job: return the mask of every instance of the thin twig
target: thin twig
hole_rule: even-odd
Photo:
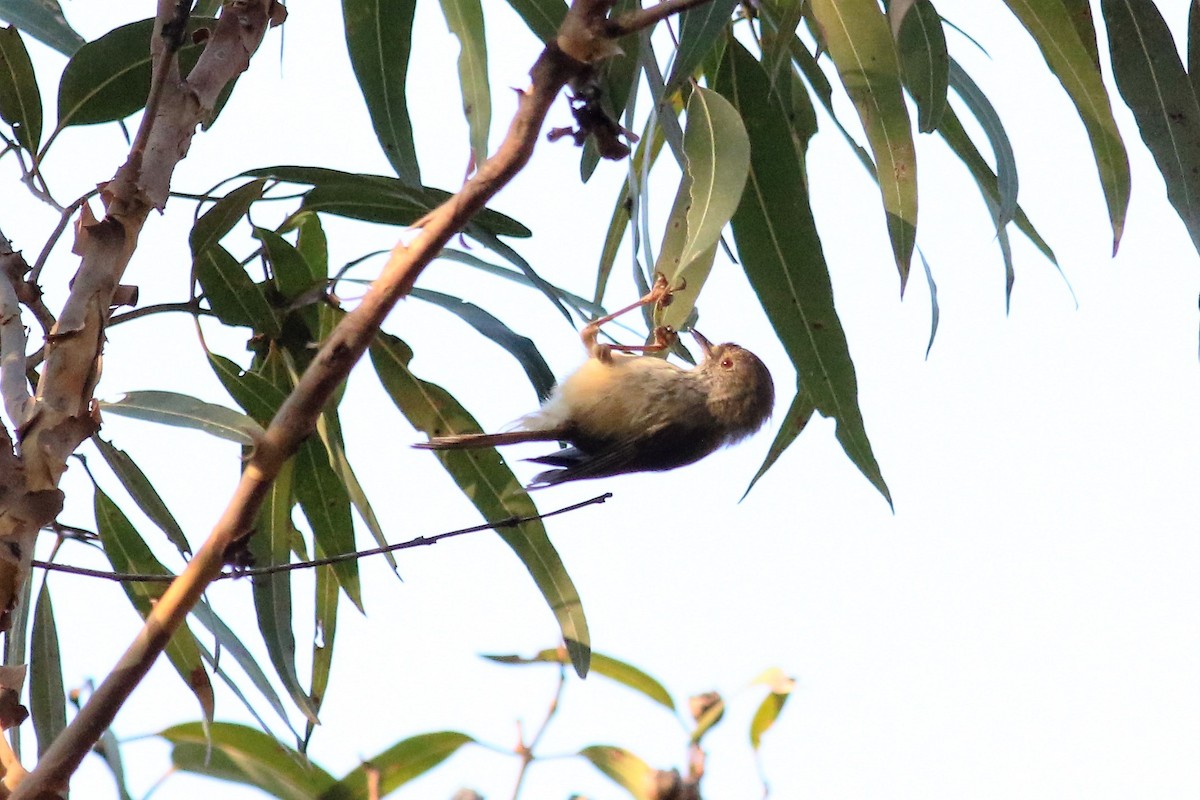
[[[516,516],[490,523],[485,523],[429,536],[420,536],[404,542],[316,559],[263,567],[239,568],[220,573],[213,581],[228,579],[251,577],[318,567],[408,549],[435,544],[445,539],[483,531],[517,527],[525,523],[569,513],[591,505],[602,504],[613,496],[610,492],[549,512],[522,516]],[[144,573],[119,573],[38,560],[34,559],[32,565],[46,570],[97,578],[124,583],[165,583],[175,580],[175,575]]]
[[[72,218],[82,205],[98,194],[99,190],[95,189],[78,198],[63,210],[60,215],[60,220],[46,242],[34,263],[27,279],[30,283],[38,284],[43,269],[51,252]]]
[[[211,310],[199,306],[196,300],[180,302],[155,304],[142,307],[111,316],[108,327],[110,327],[150,315],[169,312],[183,312],[196,316],[216,316]]]
[[[517,752],[522,761],[520,766],[512,797],[517,800],[529,767],[535,757],[534,751],[545,733],[550,723],[557,713],[567,678],[566,667],[570,660],[564,656],[559,663],[558,680],[554,696],[551,701],[544,719],[528,743],[521,741],[518,746]]]

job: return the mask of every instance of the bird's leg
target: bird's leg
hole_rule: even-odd
[[[629,346],[601,344],[597,341],[600,327],[618,317],[643,306],[653,303],[660,308],[667,306],[671,300],[673,292],[683,288],[682,286],[671,289],[665,276],[660,273],[656,277],[653,287],[647,294],[631,305],[592,321],[581,332],[581,339],[590,356],[606,361],[610,359],[612,349],[624,352],[644,352],[659,351],[671,345],[675,335],[674,330],[661,326],[654,331],[654,342],[648,345],[638,346]]]
[[[660,352],[670,347],[677,339],[677,332],[671,326],[659,326],[654,329],[652,342],[645,345],[627,345],[613,344],[596,346],[606,348],[610,351],[617,351],[630,353],[637,352],[643,353]]]

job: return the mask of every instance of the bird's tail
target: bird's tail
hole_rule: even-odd
[[[491,434],[483,433],[462,434],[430,438],[428,442],[417,443],[411,446],[421,449],[441,450],[492,447],[534,441],[554,441],[560,439],[561,432],[554,430],[518,430]]]

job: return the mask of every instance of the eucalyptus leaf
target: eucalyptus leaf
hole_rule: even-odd
[[[226,407],[206,402],[190,396],[173,392],[153,390],[127,392],[121,400],[114,402],[99,402],[100,408],[108,413],[179,427],[194,429],[247,446],[252,445],[263,433],[262,427],[249,417]]]

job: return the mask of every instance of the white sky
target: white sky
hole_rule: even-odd
[[[1001,111],[1018,158],[1022,205],[1056,251],[1080,303],[1078,308],[1052,267],[1015,233],[1017,280],[1010,315],[1004,315],[1003,268],[986,211],[967,175],[936,138],[919,138],[920,237],[940,287],[941,331],[927,361],[929,302],[918,264],[902,303],[876,190],[826,119],[810,150],[811,187],[841,317],[855,359],[866,426],[897,505],[894,513],[839,451],[830,421],[817,420],[741,505],[737,503],[775,431],[678,472],[571,485],[538,496],[545,509],[612,490],[611,502],[547,523],[585,602],[595,650],[641,665],[677,697],[716,688],[732,700],[725,721],[711,734],[706,797],[759,796],[746,730],[761,693],[742,689],[766,666],[780,666],[799,686],[762,750],[775,797],[1188,797],[1200,794],[1200,662],[1196,453],[1200,443],[1196,257],[1124,107],[1116,109],[1133,165],[1133,201],[1118,257],[1081,125],[1032,43],[1000,3],[941,2],[938,9],[988,47],[990,59],[950,32],[951,48]],[[485,533],[402,555],[400,584],[379,560],[363,563],[367,618],[343,605],[333,680],[311,755],[335,776],[412,733],[452,728],[509,748],[519,719],[536,726],[554,689],[551,669],[490,667],[476,653],[530,653],[555,643],[556,626],[524,570],[496,535]],[[387,173],[345,58],[335,4],[296,2],[283,32],[273,32],[214,129],[197,137],[175,187],[198,192],[241,169],[290,162]],[[368,368],[357,371],[343,410],[350,454],[391,540],[473,524],[476,516],[386,400]],[[516,247],[550,280],[587,296],[622,165],[604,165],[586,188],[577,183],[577,151],[562,142],[540,146],[533,163],[493,204],[534,228],[535,238]],[[444,312],[405,302],[387,326],[415,347],[414,371],[456,393],[489,429],[529,411],[535,399],[516,363]],[[200,435],[109,417],[104,431],[152,476],[194,543],[219,515],[237,474],[236,448]],[[595,742],[623,745],[660,767],[683,766],[686,735],[654,705],[599,678],[571,685],[542,751],[561,754]],[[453,69],[457,50],[434,3],[421,5],[411,91],[425,182],[454,189],[468,154]],[[100,395],[163,387],[231,404],[205,366],[186,316],[112,330]],[[105,673],[133,635],[136,618],[117,586],[59,574],[51,578],[69,687]],[[560,376],[583,356],[576,337],[537,295],[450,264],[437,264],[420,284],[476,300],[537,342]],[[748,345],[773,368],[784,412],[793,375],[737,269],[719,262],[701,305],[706,335]],[[179,202],[149,224],[126,280],[141,285],[143,304],[186,297],[188,204]],[[67,131],[45,167],[60,200],[112,176],[125,147],[115,126]],[[538,46],[499,3],[487,3],[496,143]],[[472,748],[396,796],[442,798],[467,785],[491,798],[510,796],[517,760]],[[118,736],[135,737],[196,716],[196,703],[162,663],[115,723]],[[523,797],[623,798],[623,793],[580,761],[535,764]],[[0,225],[34,255],[57,216],[11,189]],[[396,231],[328,221],[335,265],[391,243]],[[165,747],[143,739],[122,749],[137,797],[166,769]],[[256,639],[247,584],[223,582],[209,597],[252,646]],[[64,520],[91,527],[90,489],[73,467]],[[79,773],[75,792],[102,798],[112,790],[103,765],[93,757]],[[106,11],[69,3],[69,17],[89,39],[111,27]],[[53,299],[75,267],[64,240],[44,275]],[[172,776],[155,797],[189,797],[214,788],[188,776]],[[614,306],[635,296],[623,259],[608,296]],[[52,87],[62,60],[33,45],[41,79]],[[224,354],[241,359],[242,334],[209,339]],[[221,692],[218,718],[245,721],[239,702]],[[105,565],[78,545],[66,551],[81,563]],[[664,174],[659,194],[666,209],[676,177]],[[551,124],[568,124],[563,102]]]

